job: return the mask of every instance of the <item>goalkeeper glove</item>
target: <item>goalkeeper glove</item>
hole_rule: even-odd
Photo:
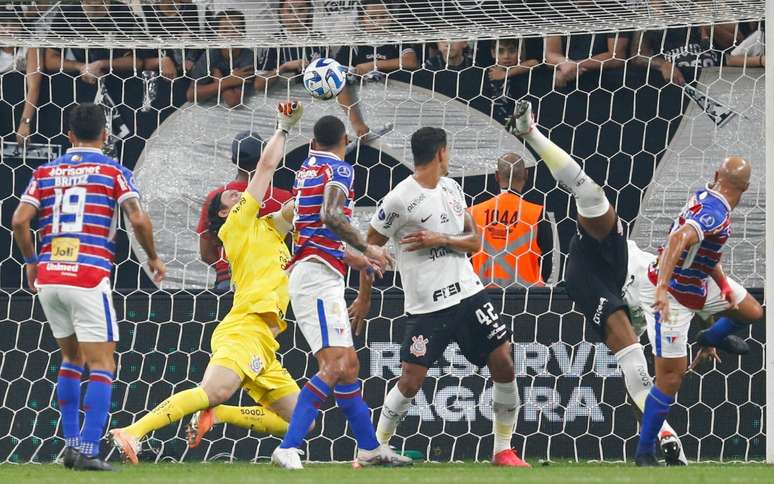
[[[303,112],[303,106],[300,102],[295,101],[291,102],[286,102],[278,104],[277,123],[277,128],[288,134],[291,129],[295,126],[302,116]]]

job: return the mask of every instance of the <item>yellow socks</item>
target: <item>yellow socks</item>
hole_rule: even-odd
[[[257,406],[243,407],[237,406],[219,405],[213,409],[216,423],[227,423],[261,433],[266,433],[276,436],[284,436],[288,428],[288,422],[263,406]]]
[[[204,390],[200,387],[196,387],[173,395],[164,401],[139,420],[125,429],[127,433],[139,439],[152,431],[156,430],[172,423],[176,422],[185,416],[204,409],[208,408],[209,404],[208,398]]]

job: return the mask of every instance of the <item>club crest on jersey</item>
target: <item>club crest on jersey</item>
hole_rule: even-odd
[[[263,366],[262,361],[260,357],[256,355],[251,359],[250,364],[250,368],[253,372],[258,373],[262,372],[261,371]]]
[[[700,217],[700,222],[706,226],[710,226],[714,225],[715,221],[714,217],[710,214],[705,214]]]
[[[422,335],[417,336],[412,336],[412,344],[410,348],[410,352],[413,356],[417,357],[421,357],[425,355],[427,351],[427,343],[430,341]]]

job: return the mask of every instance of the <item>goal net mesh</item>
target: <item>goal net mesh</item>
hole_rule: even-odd
[[[541,207],[539,254],[512,245],[495,251],[482,279],[513,333],[515,367],[522,403],[512,445],[527,459],[629,460],[637,443],[637,426],[615,358],[584,322],[563,289],[563,265],[576,220],[575,203],[504,125],[518,98],[531,100],[539,125],[602,185],[632,237],[645,250],[655,252],[690,191],[711,179],[719,159],[732,154],[745,156],[753,165],[753,182],[734,216],[734,232],[724,259],[727,272],[762,300],[764,265],[763,1],[506,1],[474,0],[373,2],[304,0],[163,2],[18,2],[0,6],[0,135],[2,139],[0,181],[0,462],[52,461],[64,448],[54,387],[61,357],[41,309],[25,282],[22,257],[13,243],[11,217],[34,168],[67,150],[66,109],[79,101],[104,105],[110,137],[106,150],[134,171],[144,205],[153,220],[158,251],[170,269],[167,279],[157,288],[142,269],[145,255],[122,222],[113,282],[120,337],[110,428],[127,425],[172,394],[198,384],[209,359],[211,333],[233,300],[221,266],[203,262],[199,218],[207,192],[234,180],[233,139],[245,130],[267,139],[273,129],[276,102],[298,98],[306,104],[305,117],[289,140],[285,159],[274,180],[275,188],[289,189],[307,150],[314,121],[326,113],[349,119],[337,101],[315,101],[303,90],[298,60],[323,53],[351,66],[349,79],[364,121],[374,134],[352,145],[346,159],[355,165],[355,223],[363,232],[383,195],[413,171],[408,138],[419,126],[445,127],[451,148],[450,176],[460,182],[471,206],[501,193],[494,175],[497,159],[507,153],[521,154],[530,170],[522,196]],[[743,358],[729,357],[691,372],[669,417],[691,460],[762,460],[765,451],[764,338],[762,324],[744,334],[753,350]],[[403,450],[416,450],[432,461],[491,458],[491,383],[487,369],[470,365],[452,345],[430,373],[392,443]],[[403,300],[396,274],[390,273],[375,286],[372,310],[364,336],[356,338],[365,397],[377,418],[384,396],[400,372],[399,349],[403,334]],[[197,449],[186,448],[184,420],[151,434],[140,457],[145,460],[267,459],[279,439],[218,424]],[[328,401],[308,441],[307,457],[314,461],[351,460],[356,447],[341,412]],[[316,363],[290,313],[288,330],[279,337],[282,363],[301,384],[316,372]],[[512,255],[539,260],[537,282],[507,264]],[[518,214],[489,213],[487,223],[516,229]],[[355,296],[357,273],[348,275],[348,297]],[[249,396],[239,394],[230,401],[251,404]],[[347,121],[352,139],[358,129]]]

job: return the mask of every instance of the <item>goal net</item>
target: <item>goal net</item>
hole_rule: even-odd
[[[637,426],[615,358],[584,322],[563,289],[563,265],[577,216],[570,196],[503,125],[519,98],[531,100],[539,125],[602,185],[632,237],[642,249],[655,252],[690,191],[711,179],[719,159],[740,154],[753,164],[753,183],[734,214],[734,234],[724,257],[725,270],[762,301],[764,280],[764,50],[763,1],[591,1],[423,0],[326,2],[321,0],[133,2],[15,2],[0,6],[0,181],[0,462],[47,462],[56,458],[64,446],[54,390],[60,355],[38,302],[25,284],[22,257],[13,243],[11,217],[34,168],[67,150],[66,109],[78,102],[97,102],[106,108],[110,137],[106,150],[134,171],[144,205],[153,220],[158,251],[170,272],[158,288],[142,269],[145,256],[123,222],[118,234],[113,293],[121,331],[110,428],[128,425],[171,394],[199,383],[209,358],[211,333],[232,304],[227,268],[202,240],[199,218],[208,192],[235,180],[238,171],[231,158],[251,156],[244,133],[267,139],[273,129],[276,102],[298,98],[306,104],[305,117],[289,140],[283,163],[274,180],[275,189],[288,189],[306,153],[314,121],[327,113],[344,119],[354,140],[359,131],[338,102],[313,100],[302,87],[300,63],[322,53],[350,66],[349,81],[370,134],[353,143],[346,159],[355,165],[355,222],[363,232],[383,195],[413,171],[408,139],[419,126],[444,127],[451,143],[450,175],[461,183],[470,204],[482,203],[501,192],[494,174],[498,158],[510,152],[522,156],[531,170],[524,186],[516,187],[525,200],[543,207],[540,220],[528,230],[541,252],[514,244],[492,251],[481,277],[514,335],[514,359],[522,403],[512,445],[527,459],[629,460],[637,443]],[[764,326],[756,323],[746,334],[752,353],[699,368],[688,375],[668,420],[680,435],[689,460],[761,460],[766,456]],[[472,366],[453,345],[430,373],[392,444],[436,461],[491,458],[491,383],[487,369]],[[403,333],[403,301],[397,276],[391,272],[375,286],[372,311],[363,337],[356,338],[365,398],[377,418],[385,395],[400,373],[399,349]],[[147,460],[267,459],[279,440],[234,427],[216,426],[197,449],[187,449],[183,421],[151,434],[140,457]],[[351,460],[356,447],[341,412],[328,401],[308,441],[307,457],[314,461]],[[279,337],[282,363],[301,384],[316,372],[316,363],[290,313],[288,330]],[[517,214],[495,213],[486,222],[512,228],[523,222]],[[515,257],[538,261],[531,279],[522,273]],[[357,288],[357,273],[348,275],[349,298]],[[233,401],[250,402],[248,395],[237,395]]]

